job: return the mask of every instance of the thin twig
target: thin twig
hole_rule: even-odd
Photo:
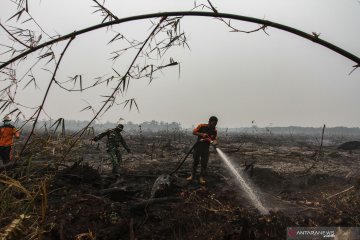
[[[218,12],[215,7],[214,7],[210,1],[211,0],[207,0],[207,1],[209,4],[214,13],[218,13]]]
[[[231,30],[231,32],[237,32],[249,34],[252,33],[262,30],[263,30],[265,34],[269,35],[266,31],[267,26],[265,25],[263,25],[258,28],[251,30],[247,31],[243,30],[241,30],[232,26],[229,19],[229,22],[227,22],[222,18],[217,18],[228,26]]]
[[[112,93],[107,99],[102,106],[97,112],[95,115],[83,129],[78,136],[71,144],[69,148],[65,154],[64,155],[64,160],[67,155],[72,149],[81,137],[82,137],[86,130],[105,108],[110,101],[115,97],[115,95],[119,90],[122,84],[124,87],[126,83],[126,78],[128,75],[133,65],[142,51],[143,49],[159,27],[160,27],[161,23],[167,18],[163,17],[162,17],[159,22],[144,42],[143,44],[138,51],[129,67],[126,73],[121,79],[118,84],[115,88]]]
[[[104,6],[99,3],[95,0],[93,0],[99,7],[114,19],[118,20],[119,18],[116,16],[109,10]]]
[[[25,9],[25,11],[31,19],[38,27],[41,31],[43,33],[49,37],[50,39],[54,38],[52,37],[47,33],[43,30],[43,29],[38,23],[32,16],[26,8],[22,7],[22,9]],[[9,1],[11,2],[18,5],[16,1],[12,0]]]
[[[31,48],[31,47],[27,45],[14,36],[15,35],[10,32],[0,23],[0,26],[11,36],[14,40],[27,48]]]
[[[323,142],[324,133],[326,125],[324,124],[322,131],[322,135],[319,149],[313,164],[304,172],[307,173],[311,170],[311,169],[315,167],[315,166],[318,162],[320,156],[322,152]]]
[[[130,236],[130,240],[135,240],[134,225],[134,219],[135,218],[131,217],[129,227]]]
[[[40,106],[39,107],[38,112],[33,124],[32,129],[27,139],[20,152],[20,157],[21,157],[29,141],[33,134],[38,120],[41,112],[42,112],[45,102],[49,93],[49,91],[52,85],[55,81],[55,77],[58,69],[60,65],[62,59],[71,42],[75,39],[75,37],[71,37],[60,56],[59,60],[56,66],[50,82],[48,86],[42,102]],[[15,160],[14,165],[16,162]]]
[[[354,65],[352,71],[348,74],[350,75],[358,68],[360,67],[360,64],[356,64],[358,65]]]
[[[353,187],[350,187],[342,191],[332,195],[326,198],[329,199],[330,199],[334,197],[347,192],[355,188],[355,186],[351,186]]]

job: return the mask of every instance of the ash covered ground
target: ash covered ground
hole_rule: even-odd
[[[268,134],[231,134],[220,136],[220,147],[230,158],[238,171],[247,170],[245,174],[259,195],[262,202],[269,211],[269,215],[261,215],[226,168],[217,154],[212,149],[208,169],[207,184],[203,186],[196,181],[189,183],[185,180],[190,173],[192,158],[191,154],[181,168],[171,178],[171,185],[155,197],[150,197],[155,180],[162,174],[168,174],[174,170],[195,142],[195,137],[186,133],[163,132],[124,136],[132,150],[131,154],[124,153],[120,177],[113,176],[104,143],[95,143],[90,141],[90,136],[82,139],[71,153],[63,157],[71,141],[71,137],[36,136],[22,160],[11,166],[1,166],[1,211],[0,220],[1,234],[9,239],[110,239],[286,239],[286,228],[293,226],[360,226],[359,166],[360,150],[340,150],[336,148],[341,144],[351,139],[341,136],[325,137],[321,151],[319,136],[284,135]]]

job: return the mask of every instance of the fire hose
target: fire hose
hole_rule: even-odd
[[[168,175],[172,175],[177,172],[186,160],[187,158],[192,152],[195,147],[198,143],[197,141],[190,149],[187,153],[183,159],[178,165],[175,170],[174,170]]]
[[[183,159],[178,165],[169,175],[172,175],[178,171],[184,163],[189,155],[191,154],[193,150],[196,146],[197,144],[201,142],[206,141],[210,142],[212,144],[214,144],[213,143],[212,139],[208,138],[204,138],[206,139],[200,139],[202,140],[198,141],[192,146]],[[213,148],[216,148],[216,145],[212,145],[215,147]]]

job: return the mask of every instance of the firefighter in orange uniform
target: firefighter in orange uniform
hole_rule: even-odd
[[[11,152],[12,154],[13,137],[19,138],[20,134],[18,130],[12,125],[10,124],[11,120],[9,116],[6,116],[3,120],[4,124],[0,127],[0,156],[2,159],[4,164],[8,164],[12,157]]]
[[[193,156],[193,160],[192,171],[191,176],[186,179],[191,182],[195,177],[198,164],[201,163],[201,168],[199,181],[201,185],[206,183],[205,178],[206,170],[209,158],[209,153],[210,155],[209,148],[210,144],[217,145],[217,131],[216,126],[218,121],[217,117],[213,116],[209,118],[208,124],[199,124],[193,131],[194,135],[198,136],[197,142],[194,148]]]

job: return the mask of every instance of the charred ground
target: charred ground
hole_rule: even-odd
[[[46,239],[224,239],[286,239],[286,226],[360,226],[359,165],[360,151],[338,150],[337,146],[350,139],[334,136],[326,138],[326,143],[319,152],[319,141],[313,136],[285,136],[270,134],[232,134],[221,136],[221,149],[229,156],[240,171],[248,167],[247,175],[259,193],[264,204],[270,211],[269,215],[263,216],[253,207],[214,151],[211,153],[206,186],[200,186],[197,181],[188,184],[185,179],[190,172],[191,156],[173,177],[171,187],[155,198],[150,198],[151,188],[159,175],[169,173],[175,168],[194,142],[194,137],[187,133],[175,132],[164,132],[139,135],[124,135],[133,153],[123,155],[123,165],[120,178],[111,175],[111,169],[103,143],[95,144],[87,138],[82,139],[71,153],[64,160],[63,155],[71,141],[70,137],[36,136],[22,161],[7,167],[1,167],[1,197],[0,222],[1,232],[6,239],[30,239],[32,237]]]

